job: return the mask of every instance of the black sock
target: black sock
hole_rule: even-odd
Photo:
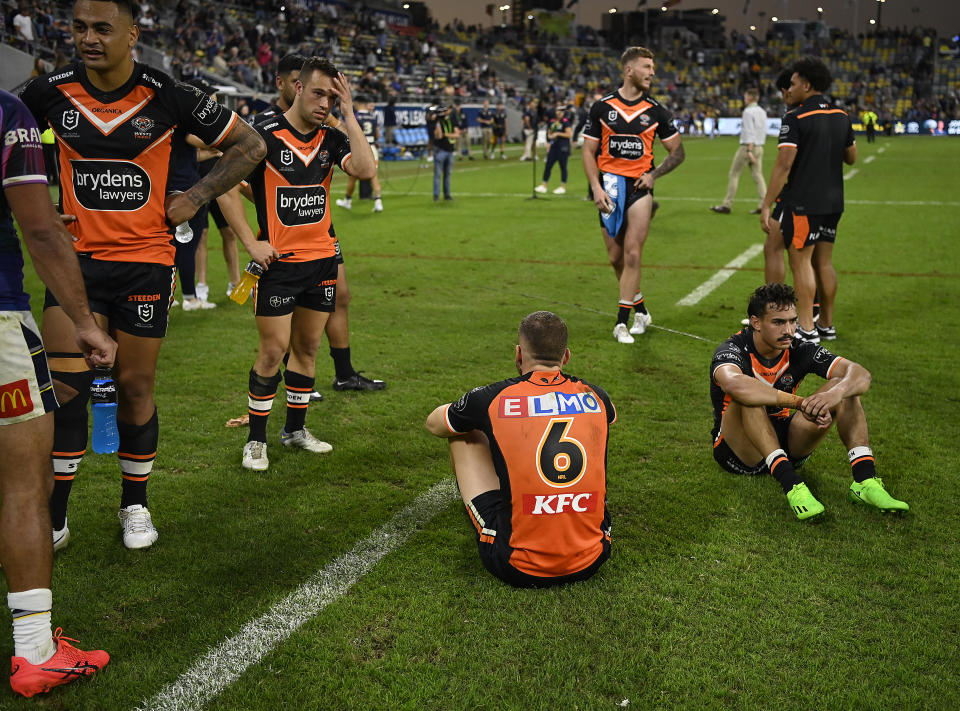
[[[261,376],[251,369],[249,376],[248,406],[249,418],[249,428],[248,441],[266,442],[266,429],[268,419],[278,385],[282,377],[279,372],[272,376],[268,377]]]
[[[619,302],[618,310],[617,323],[627,325],[633,303],[629,302],[625,303],[622,301]]]
[[[89,390],[93,377],[92,370],[78,373],[66,372],[52,372],[53,377],[77,391],[77,396],[63,403],[54,413],[54,440],[51,455],[54,474],[54,486],[50,501],[50,512],[54,531],[62,529],[66,524],[68,501],[78,467],[85,453],[88,435],[88,410]]]
[[[330,355],[334,362],[336,375],[337,379],[343,381],[353,376],[357,372],[352,368],[350,348],[349,346],[345,348],[329,348]]]
[[[286,419],[284,430],[289,434],[304,428],[306,415],[310,396],[314,388],[315,379],[287,369],[284,374],[284,379],[287,398]]]
[[[648,313],[644,302],[644,298],[641,292],[638,292],[634,298],[633,306],[635,310],[639,313],[646,315]]]
[[[861,483],[867,479],[876,476],[876,471],[875,462],[872,451],[869,447],[863,446],[859,447],[855,447],[848,452],[848,456],[851,464],[853,477],[857,483]]]
[[[118,421],[119,445],[118,457],[122,474],[122,489],[121,508],[138,504],[147,507],[147,484],[156,457],[159,431],[158,417],[156,408],[151,418],[141,426]]]
[[[767,457],[768,467],[772,475],[780,484],[785,493],[789,493],[794,486],[803,482],[796,472],[793,465],[785,453],[782,449],[777,449]]]

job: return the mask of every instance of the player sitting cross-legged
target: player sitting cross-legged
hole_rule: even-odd
[[[542,311],[529,314],[520,325],[514,361],[520,376],[469,391],[455,403],[438,406],[427,418],[426,427],[433,435],[449,438],[451,458],[459,489],[474,526],[481,560],[492,575],[517,587],[544,587],[589,578],[610,554],[610,524],[606,504],[606,446],[609,428],[617,414],[605,391],[560,370],[569,360],[566,323],[553,313]]]
[[[714,458],[727,472],[758,475],[769,471],[781,485],[790,506],[800,521],[821,515],[825,509],[796,472],[826,436],[834,422],[848,453],[854,479],[848,492],[852,501],[887,512],[908,511],[909,505],[890,496],[877,475],[873,454],[870,448],[867,423],[860,399],[870,386],[871,374],[857,363],[833,354],[825,348],[796,337],[797,325],[796,295],[792,287],[782,284],[767,284],[755,290],[748,303],[749,325],[717,347],[711,365],[711,394],[714,412]],[[828,381],[813,394],[804,398],[794,395],[804,377],[811,372]]]

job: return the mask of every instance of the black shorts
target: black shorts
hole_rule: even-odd
[[[132,335],[151,338],[164,338],[167,329],[170,305],[172,301],[176,272],[175,267],[149,263],[104,261],[79,255],[78,259],[91,310],[106,317],[111,327]],[[59,305],[51,291],[46,289],[43,309]]]
[[[209,213],[210,217],[212,217],[217,228],[222,232],[223,229],[229,225],[221,210],[217,201],[213,200],[208,203]]]
[[[257,284],[255,304],[255,315],[260,316],[282,316],[292,313],[295,307],[303,307],[314,311],[331,312],[335,311],[336,295],[337,267],[335,256],[304,262],[295,262],[277,261],[272,263]]]
[[[207,229],[208,223],[208,206],[204,205],[199,208],[194,216],[189,221],[190,228],[193,232],[193,238],[195,241],[199,241],[203,231]]]
[[[335,242],[335,254],[334,258],[338,266],[344,263],[344,259],[343,259],[341,250],[340,245],[338,239]]]
[[[628,222],[628,215],[630,207],[639,200],[648,195],[653,196],[653,191],[644,188],[634,189],[633,186],[635,179],[631,178],[626,178],[628,187],[624,210],[624,218],[620,230],[616,236],[610,235],[614,239],[621,239],[625,233]],[[604,227],[602,214],[598,212],[598,218],[602,229]]]
[[[835,243],[837,227],[842,213],[837,213],[821,215],[797,215],[790,206],[785,205],[782,209],[782,214],[778,217],[785,247],[799,249],[822,242]]]
[[[593,576],[602,564],[609,558],[611,548],[609,540],[604,536],[602,552],[594,562],[584,569],[565,576],[549,577],[532,576],[517,569],[509,563],[511,551],[507,535],[494,535],[490,543],[490,537],[475,529],[479,555],[483,564],[490,573],[502,581],[515,587],[532,588],[541,588],[585,580]],[[471,501],[472,515],[480,521],[484,529],[495,531],[508,531],[511,514],[511,507],[501,490],[492,490],[479,495]]]
[[[733,474],[755,475],[766,474],[768,470],[766,462],[762,460],[757,464],[749,465],[740,460],[727,443],[721,434],[714,443],[713,454],[715,461],[725,470]],[[788,418],[769,418],[775,430],[779,444],[786,454],[795,468],[800,468],[809,458],[809,454],[799,458],[791,456],[789,450],[789,430],[791,422],[796,413],[792,413]]]

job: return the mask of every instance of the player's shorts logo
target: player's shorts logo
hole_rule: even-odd
[[[9,418],[27,414],[33,410],[33,404],[30,395],[30,388],[27,380],[24,379],[0,386],[0,418]]]
[[[151,183],[149,175],[140,167],[133,162],[116,160],[71,160],[72,176],[74,191],[78,201],[85,209],[99,211],[134,211],[146,206],[150,195]]]
[[[292,150],[285,149],[280,152],[280,158],[282,165],[291,165],[293,162],[293,154]]]
[[[278,308],[282,305],[283,301],[280,296],[271,296],[269,300],[270,306],[274,308]]]
[[[290,227],[319,223],[325,216],[327,204],[327,192],[321,184],[311,186],[281,186],[276,189],[276,211],[281,224]]]
[[[137,313],[142,322],[148,323],[152,320],[154,313],[154,308],[152,303],[150,304],[142,304],[138,305]]]
[[[64,129],[69,131],[76,129],[79,123],[79,111],[74,109],[64,111],[62,118],[62,124]]]
[[[324,287],[324,301],[330,302],[334,300],[335,287]]]

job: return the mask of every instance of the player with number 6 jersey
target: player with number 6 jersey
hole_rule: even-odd
[[[481,561],[494,576],[517,587],[542,587],[585,579],[593,575],[610,554],[610,521],[606,506],[606,451],[609,425],[616,420],[616,411],[604,390],[561,371],[570,358],[565,322],[553,313],[542,311],[528,315],[520,325],[515,357],[519,376],[471,390],[455,402],[435,408],[425,425],[432,434],[450,439],[451,456],[461,494],[476,532]]]

